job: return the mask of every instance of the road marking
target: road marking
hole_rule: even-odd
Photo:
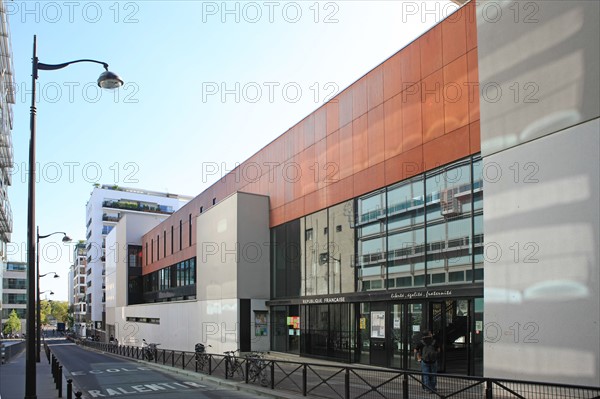
[[[130,386],[113,387],[96,390],[88,390],[88,394],[93,398],[119,396],[126,394],[146,393],[155,391],[172,390],[188,390],[196,388],[207,388],[207,386],[193,382],[187,381],[180,382],[166,382],[150,384],[141,384]]]

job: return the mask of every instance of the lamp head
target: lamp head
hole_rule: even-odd
[[[65,234],[62,240],[62,242],[67,243],[72,241],[72,239],[68,236]]]
[[[107,70],[101,74],[97,82],[99,87],[106,89],[115,89],[121,87],[124,83],[122,79],[116,74]]]

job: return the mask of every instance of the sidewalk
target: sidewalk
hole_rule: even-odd
[[[26,351],[24,350],[9,360],[6,364],[0,365],[0,399],[20,399],[25,397],[25,372],[26,368],[25,355]],[[45,353],[42,348],[40,363],[36,363],[36,373],[37,399],[51,399],[58,398],[58,392],[52,377],[51,366],[48,362]],[[66,397],[66,382],[63,376],[63,397]]]

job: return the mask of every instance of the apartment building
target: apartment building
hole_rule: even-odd
[[[598,48],[600,1],[536,2],[533,15],[520,1],[470,2],[372,70],[156,226],[135,235],[135,259],[111,261],[111,268],[130,278],[115,278],[111,306],[119,342],[160,342],[169,349],[192,350],[195,342],[210,344],[216,353],[238,349],[249,351],[261,348],[346,362],[419,370],[413,354],[417,333],[430,328],[444,348],[439,364],[440,372],[597,386],[600,376],[600,212],[600,152],[600,52]],[[120,247],[133,223],[120,221],[109,239]],[[255,169],[261,167],[261,178],[245,179],[247,167]]]
[[[3,304],[1,316],[1,325],[3,326],[14,309],[21,321],[21,330],[17,333],[22,334],[26,332],[27,293],[27,262],[15,262],[9,261],[3,266],[2,291],[2,298]]]
[[[69,270],[69,306],[73,313],[74,323],[73,327],[78,334],[85,336],[86,330],[86,315],[87,311],[86,298],[86,275],[87,253],[85,241],[81,241],[74,245],[73,258],[73,263]]]
[[[12,213],[8,196],[8,188],[12,183],[13,148],[12,141],[13,115],[12,106],[15,102],[14,93],[14,73],[9,25],[3,1],[0,1],[0,281],[2,277],[2,273],[5,268],[7,257],[6,251],[7,245],[11,238],[13,224]],[[0,313],[3,309],[2,294],[2,287],[0,287]]]
[[[105,256],[106,250],[105,237],[125,214],[149,213],[165,219],[187,202],[190,198],[182,195],[121,187],[113,185],[97,185],[92,191],[86,207],[86,229],[85,302],[87,327],[93,329],[95,334],[103,334],[105,327]]]

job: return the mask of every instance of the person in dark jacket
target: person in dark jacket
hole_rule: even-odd
[[[417,360],[420,362],[423,375],[423,389],[433,392],[436,391],[437,380],[436,376],[437,370],[437,360],[440,349],[432,335],[431,331],[427,330],[423,332],[423,336],[416,348],[417,356]]]

